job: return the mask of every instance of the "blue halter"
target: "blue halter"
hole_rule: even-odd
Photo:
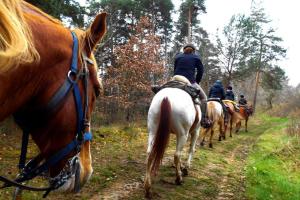
[[[66,157],[70,153],[73,151],[80,152],[81,146],[84,142],[92,140],[92,136],[91,132],[85,132],[85,130],[89,125],[87,117],[88,103],[87,85],[88,77],[88,71],[85,58],[83,58],[84,66],[79,72],[78,67],[78,39],[74,32],[72,32],[73,43],[72,62],[66,79],[64,83],[53,96],[46,106],[34,110],[36,115],[29,119],[25,116],[27,112],[22,112],[14,114],[16,122],[20,125],[23,130],[21,153],[19,163],[20,175],[13,181],[4,177],[0,176],[0,181],[4,181],[4,185],[0,188],[15,186],[21,189],[40,191],[46,191],[44,197],[53,190],[58,188],[64,184],[67,180],[53,179],[50,184],[50,187],[46,188],[35,188],[21,184],[22,182],[33,179],[33,178],[46,172],[53,166]],[[41,164],[42,157],[41,154],[30,160],[25,166],[29,134],[31,128],[29,121],[40,116],[41,113],[50,113],[50,115],[54,114],[59,106],[63,104],[67,96],[73,88],[73,94],[76,106],[77,116],[77,126],[75,139],[48,159]],[[84,108],[83,106],[80,92],[78,84],[78,80],[83,78],[85,91],[84,100]]]

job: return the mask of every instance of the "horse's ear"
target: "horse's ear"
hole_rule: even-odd
[[[95,47],[97,43],[101,40],[104,35],[106,31],[106,19],[107,13],[100,13],[102,14],[98,14],[91,25],[86,32],[85,45],[85,49],[88,56],[89,56]]]

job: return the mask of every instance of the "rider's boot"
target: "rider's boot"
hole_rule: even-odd
[[[200,123],[203,128],[209,128],[211,126],[211,122],[208,118],[206,114],[207,112],[206,113],[207,109],[207,103],[206,101],[202,101],[201,104],[201,111],[202,115],[201,117],[201,121]]]

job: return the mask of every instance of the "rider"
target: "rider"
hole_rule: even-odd
[[[221,81],[220,80],[216,80],[212,87],[210,89],[209,94],[209,98],[219,98],[220,100],[224,100],[225,98],[225,94],[223,86]]]
[[[232,90],[232,86],[228,86],[225,94],[225,99],[228,100],[234,101],[235,100],[235,96]]]
[[[206,121],[206,117],[205,114],[207,97],[205,93],[199,84],[202,78],[204,70],[204,68],[200,58],[195,52],[196,48],[193,44],[186,44],[183,48],[183,53],[181,53],[177,54],[175,58],[174,71],[174,75],[180,75],[186,77],[191,83],[193,87],[199,90],[200,90],[199,97],[201,101],[201,106],[202,113],[201,124],[205,126]],[[196,98],[195,103],[200,103]]]
[[[247,105],[247,101],[242,93],[240,96],[239,102],[237,102],[241,105]]]
[[[234,102],[235,98],[235,96],[232,90],[232,86],[228,86],[225,94],[225,100],[230,100]],[[233,103],[233,105],[235,109],[235,111],[237,111],[238,113],[239,109],[239,108],[236,103]]]
[[[222,100],[226,99],[225,98],[225,94],[223,86],[221,81],[220,80],[216,80],[212,87],[210,89],[209,94],[209,98],[219,98],[224,111],[224,116],[225,114],[224,119],[225,123],[229,122],[228,121],[228,116],[227,109]]]

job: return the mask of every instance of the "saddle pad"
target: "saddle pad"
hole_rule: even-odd
[[[181,89],[188,93],[192,98],[193,99],[197,98],[200,92],[201,91],[187,84],[180,81],[172,80],[174,81],[170,81],[161,86],[155,88],[155,94],[156,93],[162,89],[167,88],[176,88]],[[152,89],[153,90],[154,92],[154,89]]]

